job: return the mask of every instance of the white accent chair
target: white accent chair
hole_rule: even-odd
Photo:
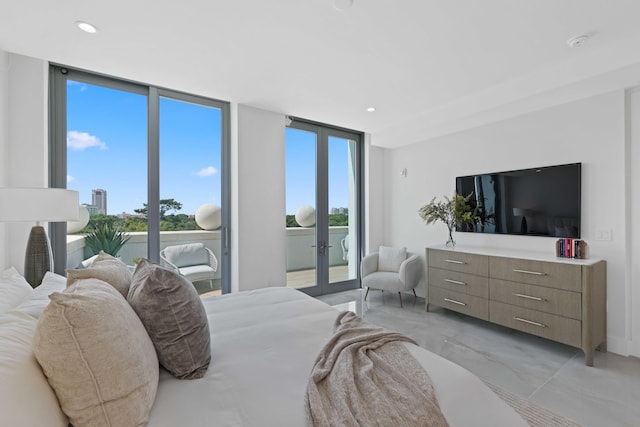
[[[190,243],[188,244],[168,246],[160,252],[160,257],[163,263],[169,267],[177,271],[193,283],[199,281],[209,281],[213,290],[213,281],[218,264],[217,259],[211,250],[207,248],[201,243]]]
[[[378,252],[371,253],[365,256],[361,263],[361,270],[362,286],[367,288],[365,295],[365,301],[370,288],[397,292],[400,299],[400,306],[403,307],[401,292],[412,290],[416,298],[415,287],[419,284],[423,271],[423,264],[418,255],[405,252],[407,248],[394,248],[381,246]]]

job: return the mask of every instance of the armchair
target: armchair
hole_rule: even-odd
[[[209,281],[211,287],[213,290],[213,281],[217,267],[217,259],[211,250],[207,248],[201,243],[190,243],[181,245],[168,246],[160,252],[160,258],[165,265],[177,271],[193,283],[199,281]]]
[[[407,253],[405,248],[393,248],[381,246],[378,252],[371,253],[365,256],[361,263],[361,270],[362,286],[367,288],[365,295],[365,301],[370,288],[397,292],[400,299],[400,306],[403,306],[401,293],[405,291],[412,290],[416,298],[415,287],[418,285],[422,275],[423,267],[421,260],[416,254]]]

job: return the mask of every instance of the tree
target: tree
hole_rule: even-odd
[[[172,198],[170,199],[160,199],[159,201],[160,219],[164,219],[167,212],[172,211],[178,211],[182,209],[182,204],[174,199]],[[144,203],[143,208],[135,209],[134,208],[134,212],[147,218],[148,216],[148,204]]]

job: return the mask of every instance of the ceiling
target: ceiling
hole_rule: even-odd
[[[374,145],[394,147],[508,116],[606,90],[637,85],[640,81],[640,0],[355,0],[350,8],[338,10],[332,0],[153,0],[112,0],[99,2],[95,0],[2,0],[0,19],[0,49],[105,74],[243,104],[371,133]],[[566,42],[570,37],[586,33],[593,36],[579,48],[570,48]],[[79,20],[90,22],[100,30],[94,35],[82,32],[73,23]],[[377,109],[372,113],[365,111],[370,105]]]

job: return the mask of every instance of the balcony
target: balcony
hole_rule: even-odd
[[[287,241],[287,286],[297,288],[308,286],[315,283],[315,228],[288,227],[286,231]],[[171,245],[200,242],[213,251],[219,262],[219,267],[215,277],[213,293],[220,293],[221,276],[222,272],[220,267],[221,255],[221,231],[187,230],[189,231],[164,231],[160,233],[161,248]],[[329,250],[330,282],[336,282],[356,277],[356,269],[355,254],[351,254],[348,261],[344,260],[341,244],[342,239],[348,234],[349,226],[337,226],[329,228]],[[128,232],[131,238],[122,249],[119,254],[120,259],[127,265],[134,266],[134,258],[147,258],[147,232]],[[85,246],[84,235],[80,234],[67,235],[67,268],[77,268],[83,260],[90,256],[90,252]],[[212,293],[208,282],[198,282],[194,284],[199,293]]]

